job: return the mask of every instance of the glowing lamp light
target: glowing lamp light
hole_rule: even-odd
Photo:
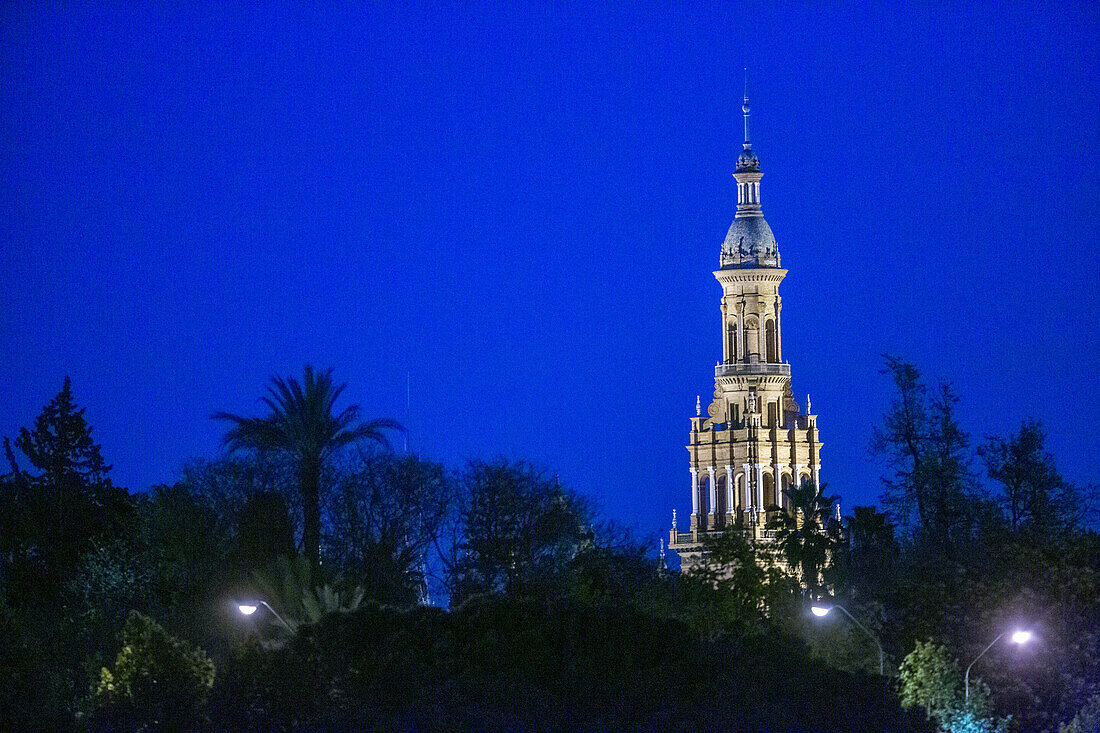
[[[814,615],[819,617],[823,617],[827,615],[831,609],[830,607],[815,605],[811,607],[811,611]]]
[[[238,604],[238,608],[240,612],[244,615],[249,616],[256,612],[259,606],[252,604]]]
[[[1003,631],[982,651],[966,669],[964,679],[965,699],[969,700],[969,676],[970,670],[978,660],[982,658],[994,645],[1008,633],[1008,631]],[[1010,640],[1013,644],[1021,645],[1025,644],[1031,640],[1033,635],[1031,631],[1025,630],[1016,630],[1011,633]]]

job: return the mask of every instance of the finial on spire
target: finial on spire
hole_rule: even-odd
[[[744,117],[744,141],[743,145],[747,150],[750,146],[749,127],[748,128],[750,110],[749,101],[747,94],[747,66],[744,70],[745,82],[744,96],[742,109]]]
[[[760,173],[760,162],[752,150],[750,141],[749,124],[750,107],[747,92],[747,66],[745,72],[745,90],[742,109],[744,118],[744,135],[743,150],[738,157],[736,169],[736,173]],[[758,208],[758,199],[752,196],[751,200],[739,199],[739,205],[750,203]],[[743,183],[739,178],[739,183]]]
[[[696,416],[699,417],[701,416],[701,399],[699,395],[697,395],[696,406]]]
[[[676,530],[677,524],[677,512],[675,508],[672,511],[672,528]]]
[[[807,394],[806,405],[806,413],[807,415],[812,414],[812,410],[811,405],[810,396],[811,395]]]
[[[665,547],[663,537],[659,541],[659,556],[662,561],[665,559]]]

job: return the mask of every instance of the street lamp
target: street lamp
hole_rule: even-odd
[[[241,615],[250,616],[256,612],[261,604],[266,607],[285,628],[293,634],[294,630],[266,601],[262,600],[239,603],[236,605]]]
[[[824,617],[834,608],[841,610],[853,623],[875,642],[878,649],[879,657],[879,671],[880,677],[884,677],[884,654],[882,646],[877,637],[861,623],[845,608],[841,604],[820,602],[811,605],[811,612],[818,617]]]
[[[964,679],[965,699],[968,700],[969,696],[969,673],[974,664],[983,656],[1002,638],[1010,632],[1004,631],[995,638],[970,664],[966,669]],[[1020,645],[1025,644],[1031,640],[1032,636],[1032,632],[1027,630],[1016,630],[1011,633],[1010,642]]]

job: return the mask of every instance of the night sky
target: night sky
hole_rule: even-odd
[[[822,477],[847,508],[877,500],[881,468],[868,455],[870,431],[888,405],[890,386],[880,370],[883,352],[905,356],[961,394],[960,415],[975,440],[1039,417],[1063,474],[1079,482],[1095,481],[1100,362],[1098,49],[1100,5],[1092,2],[1026,10],[1018,3],[899,4],[843,10],[773,3],[711,8],[624,3],[462,4],[357,3],[324,13],[272,4],[92,3],[7,4],[0,14],[0,436],[29,424],[69,376],[118,483],[135,491],[173,480],[188,457],[218,455],[223,425],[208,419],[217,409],[255,415],[269,375],[300,375],[305,362],[332,367],[367,415],[408,419],[413,449],[456,467],[469,457],[531,458],[601,504],[606,515],[648,533],[666,529],[675,506],[685,526],[690,503],[686,441],[697,394],[707,405],[721,348],[720,289],[712,274],[735,207],[734,160],[740,149],[743,67],[748,66],[754,148],[763,162],[762,202],[789,273],[783,285],[783,347],[800,404],[810,393],[824,441]]]

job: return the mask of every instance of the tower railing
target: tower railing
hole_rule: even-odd
[[[738,363],[716,364],[715,371],[715,377],[749,375],[763,375],[790,376],[790,365],[775,363]]]
[[[703,530],[696,533],[678,531],[670,537],[670,546],[683,546],[700,544],[704,536],[719,537],[726,533],[737,533],[747,540],[753,540],[754,532],[751,526],[743,524],[736,524],[719,529]],[[761,528],[756,528],[756,538],[763,540],[775,540],[778,536],[778,530]]]

